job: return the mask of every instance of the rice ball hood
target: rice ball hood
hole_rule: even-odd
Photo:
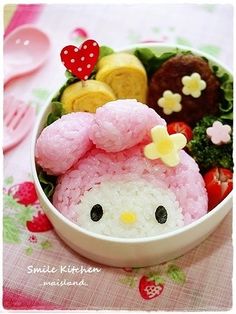
[[[125,99],[109,102],[101,107],[88,120],[88,113],[80,112],[68,114],[47,127],[41,133],[36,144],[36,162],[51,174],[58,174],[55,164],[62,165],[62,175],[58,177],[52,201],[53,205],[67,217],[77,224],[91,231],[109,236],[124,237],[131,238],[135,237],[156,235],[176,229],[197,219],[207,213],[207,194],[204,186],[204,182],[195,160],[182,150],[173,147],[168,158],[173,158],[172,154],[178,158],[177,166],[170,166],[159,158],[152,160],[145,156],[145,151],[150,145],[151,137],[150,133],[158,133],[157,139],[166,146],[167,141],[178,140],[186,144],[186,138],[181,134],[169,135],[166,129],[165,121],[152,109],[145,105],[134,100]],[[158,221],[156,212],[160,210],[161,206],[167,221]],[[76,159],[72,165],[66,161],[72,155]],[[74,142],[80,139],[77,152]],[[93,218],[99,204],[98,217]],[[62,141],[66,150],[61,151]],[[75,150],[72,152],[67,150],[71,148]]]

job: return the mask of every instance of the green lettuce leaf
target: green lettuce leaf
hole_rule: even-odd
[[[233,119],[233,83],[232,79],[229,74],[224,71],[223,69],[209,63],[210,66],[212,70],[215,75],[219,80],[221,84],[220,89],[221,91],[219,108],[222,114],[221,118],[231,120]]]
[[[46,125],[48,126],[49,125],[61,117],[63,113],[63,107],[61,102],[57,101],[52,101],[51,106],[52,106],[52,110],[50,114],[49,112],[49,116],[48,114]]]
[[[233,120],[233,111],[230,112],[222,115],[219,117],[224,120]]]
[[[38,177],[43,190],[47,197],[50,199],[53,194],[55,187],[57,177],[48,175],[42,170],[41,169],[38,173]]]
[[[79,79],[73,75],[73,74],[66,70],[65,75],[67,77],[67,81],[65,83],[60,89],[56,96],[52,99],[52,102],[60,102],[61,96],[65,89],[70,85],[78,81],[79,81]]]
[[[111,48],[107,46],[101,46],[99,50],[99,60],[104,57],[114,53],[114,50]]]
[[[61,96],[65,89],[70,85],[80,80],[74,76],[73,75],[73,74],[68,71],[66,71],[66,75],[68,78],[66,82],[60,89],[56,96],[53,98],[51,102],[52,110],[49,114],[47,118],[46,125],[47,126],[49,125],[58,119],[64,114],[63,109],[63,104],[60,102]]]
[[[150,78],[159,67],[166,61],[177,54],[177,51],[173,52],[166,52],[161,55],[158,57],[151,49],[147,48],[139,48],[134,51],[134,55],[141,61],[146,70],[148,77]]]

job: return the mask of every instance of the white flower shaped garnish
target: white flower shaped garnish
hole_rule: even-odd
[[[218,145],[227,144],[231,139],[230,135],[231,131],[232,131],[230,126],[226,124],[227,125],[223,125],[220,121],[215,121],[212,126],[212,127],[207,128],[206,132],[208,136],[211,140],[213,144]]]
[[[182,106],[180,103],[181,99],[181,95],[177,93],[172,93],[172,91],[168,90],[166,90],[163,94],[163,95],[157,102],[159,106],[163,108],[163,112],[167,115],[169,115],[173,112],[177,112],[181,111],[182,107]]]
[[[202,81],[200,74],[199,76],[199,73],[194,73],[190,76],[185,76],[182,78],[182,82],[184,86],[182,90],[183,94],[186,95],[190,95],[195,98],[197,98],[201,96],[201,91],[205,89],[206,87],[206,83],[203,79]]]

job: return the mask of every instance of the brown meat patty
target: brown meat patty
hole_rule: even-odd
[[[155,72],[150,81],[148,95],[148,105],[154,109],[162,117],[168,122],[166,123],[177,121],[183,121],[193,127],[204,115],[217,114],[218,110],[220,88],[220,83],[216,77],[212,72],[207,62],[200,57],[188,54],[190,55],[179,55],[171,58],[162,64],[162,66]],[[182,92],[183,85],[182,80],[183,76],[189,76],[195,72],[198,73],[206,83],[206,88],[201,91],[201,97],[195,98],[190,95],[184,95]],[[158,105],[157,102],[163,95],[166,90],[170,90],[174,93],[180,94],[182,98],[181,100],[182,110],[179,112],[174,112],[167,116],[163,111],[163,108]]]

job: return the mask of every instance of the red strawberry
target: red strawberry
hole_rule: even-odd
[[[42,213],[40,212],[42,211],[38,211],[38,216],[34,216],[32,220],[31,221],[27,221],[26,224],[27,227],[30,232],[44,232],[53,229],[53,227],[51,223],[48,219],[46,215]]]
[[[38,198],[36,192],[35,187],[33,182],[27,182],[27,181],[20,184],[15,185],[10,188],[8,192],[8,194],[12,194],[13,198],[17,200],[18,203],[22,204],[27,206],[27,205],[35,203]]]
[[[145,275],[141,277],[139,284],[139,291],[142,297],[143,298],[147,300],[153,299],[161,294],[164,288],[164,281],[159,275],[155,274],[150,274],[147,276]]]

